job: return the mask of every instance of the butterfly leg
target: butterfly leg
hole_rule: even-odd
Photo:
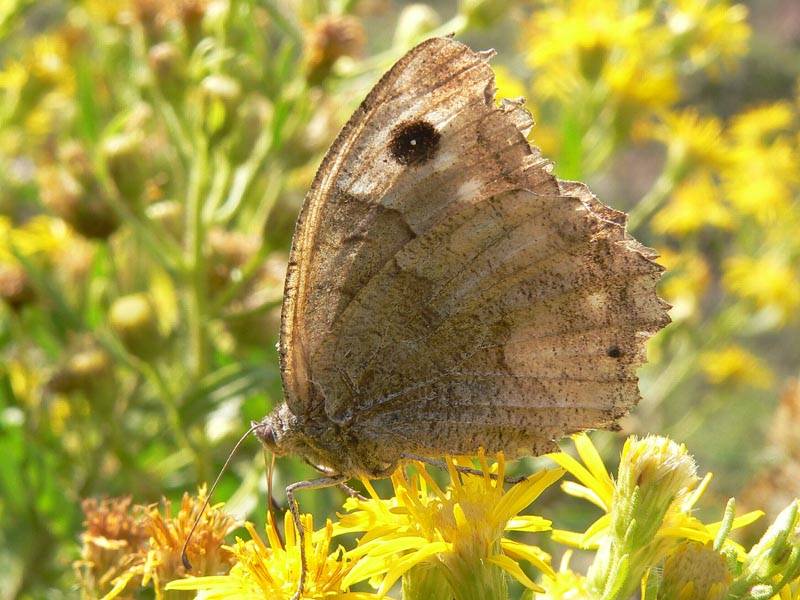
[[[295,493],[300,490],[318,489],[341,485],[350,478],[346,475],[337,474],[318,479],[298,482],[287,486],[286,490],[286,494],[290,511],[298,534],[300,550],[301,570],[298,585],[298,589],[290,600],[299,600],[304,589],[307,571],[307,564],[305,550],[305,532],[302,525],[300,517],[299,507],[295,497]]]
[[[447,462],[418,455],[407,453],[402,453],[400,459],[407,460],[412,460],[421,462],[446,470],[448,469]],[[469,467],[454,465],[457,472],[471,475],[482,476],[485,474],[481,470]],[[514,478],[504,477],[504,483],[511,484],[515,484],[526,480],[528,477],[523,476]],[[489,476],[493,479],[497,479],[497,475],[490,473]]]
[[[368,499],[358,491],[344,483],[339,483],[338,486],[341,489],[346,493],[352,498],[356,498],[363,501]]]

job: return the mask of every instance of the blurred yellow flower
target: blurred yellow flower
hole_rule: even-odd
[[[68,227],[62,220],[44,215],[35,216],[20,226],[14,226],[8,217],[0,215],[0,262],[16,263],[15,252],[27,257],[41,255],[59,255],[70,242],[72,237]]]
[[[495,85],[497,89],[496,97],[498,101],[503,98],[508,98],[513,99],[526,96],[526,89],[524,83],[514,76],[509,69],[502,65],[493,65],[493,69],[495,76]]]
[[[206,498],[206,488],[202,485],[196,497],[184,493],[178,515],[171,517],[171,501],[164,500],[163,515],[156,505],[141,509],[141,513],[126,530],[135,525],[137,533],[136,542],[126,544],[124,553],[118,557],[117,572],[123,571],[110,582],[114,586],[104,595],[104,600],[113,600],[133,588],[146,586],[152,581],[157,600],[164,598],[165,584],[174,579],[187,576],[182,562],[181,551],[190,530],[201,510]],[[216,505],[207,508],[202,517],[187,549],[187,555],[196,572],[215,574],[228,571],[234,559],[233,553],[224,543],[225,536],[239,526],[238,522]],[[84,545],[98,544],[98,538],[89,531],[84,538]]]
[[[700,357],[700,367],[710,382],[717,384],[744,384],[763,389],[769,388],[773,381],[773,373],[767,364],[758,357],[737,345],[730,345],[722,349],[703,353]]]
[[[452,585],[487,590],[486,597],[495,597],[504,585],[504,571],[533,591],[544,591],[526,576],[517,561],[528,561],[550,578],[554,576],[547,555],[537,547],[503,537],[506,531],[535,532],[550,530],[550,522],[540,517],[518,514],[563,475],[561,470],[541,471],[504,490],[504,461],[501,455],[493,466],[481,455],[482,476],[457,473],[454,461],[447,459],[452,483],[444,490],[440,489],[422,464],[416,464],[418,474],[409,478],[403,469],[398,469],[392,477],[396,497],[381,501],[368,481],[364,482],[372,497],[368,500],[350,499],[344,504],[351,512],[342,516],[336,527],[337,533],[365,531],[358,547],[346,553],[347,558],[361,559],[345,579],[345,584],[358,579],[383,577],[378,592],[384,595],[398,579],[422,563],[444,569],[444,578]],[[455,597],[464,597],[454,589]]]
[[[797,117],[787,102],[777,102],[744,112],[733,119],[729,128],[731,143],[730,155],[731,167],[723,172],[723,186],[733,206],[741,213],[755,217],[761,224],[783,223],[788,219],[799,225],[797,217],[797,201],[800,196],[800,170],[796,167],[800,162],[800,146],[797,139],[792,135],[792,128],[797,126]]]
[[[669,168],[674,169],[673,180],[680,181],[686,174],[701,170],[716,172],[728,164],[729,149],[723,134],[723,125],[719,118],[712,116],[702,116],[694,107],[677,111],[671,111],[661,114],[658,121],[647,133],[649,137],[663,143],[668,151]]]
[[[786,322],[796,320],[800,301],[800,275],[797,266],[782,248],[776,248],[771,252],[758,257],[744,256],[736,256],[728,259],[723,265],[723,284],[728,291],[751,303],[757,309],[771,309],[776,311],[781,321]]]
[[[677,184],[665,206],[656,213],[652,221],[653,229],[660,233],[679,236],[696,233],[706,227],[729,230],[735,226],[734,218],[729,207],[725,204],[721,192],[709,172],[696,172],[695,174]]]
[[[564,554],[560,563],[559,570],[555,573],[555,577],[548,582],[547,587],[547,591],[543,593],[536,593],[535,597],[540,600],[580,600],[590,597],[586,582],[586,577],[575,572],[570,569],[569,564],[572,554],[572,550],[567,550]]]
[[[730,69],[733,65],[733,61],[747,54],[751,30],[747,22],[748,12],[747,7],[741,4],[730,5],[718,0],[672,0],[665,4],[665,17],[667,26],[675,37],[676,45],[680,48],[683,41],[686,47],[682,49],[696,69],[707,69],[712,76],[718,76],[720,72],[720,65]]]
[[[608,69],[614,69],[632,53],[639,55],[638,49],[645,38],[643,32],[653,24],[654,13],[648,10],[629,12],[621,3],[614,0],[591,2],[587,0],[551,1],[545,2],[542,9],[534,14],[529,24],[527,39],[536,40],[528,49],[528,63],[537,71],[535,85],[538,96],[568,99],[582,88],[608,75]]]

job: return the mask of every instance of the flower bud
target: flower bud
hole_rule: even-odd
[[[511,3],[511,0],[462,0],[460,10],[461,13],[465,15],[467,22],[466,29],[476,28],[481,29],[487,29],[495,25],[499,19],[508,14]]]
[[[59,371],[55,373],[48,383],[48,388],[54,392],[67,394],[76,392],[83,393],[91,404],[92,408],[100,414],[109,414],[117,397],[118,392],[114,370],[114,366],[109,355],[102,349],[95,347],[89,347],[75,352],[68,357]]]
[[[59,163],[42,169],[39,174],[40,191],[44,204],[83,236],[92,239],[105,239],[113,233],[119,225],[118,218],[108,201],[107,195],[96,176],[94,166],[88,154],[81,144],[74,142],[69,142],[59,148],[58,157]]]
[[[155,81],[165,98],[174,103],[178,102],[182,98],[186,88],[187,79],[186,70],[186,62],[183,54],[177,46],[170,42],[163,42],[155,45],[148,51],[148,62]]]
[[[147,206],[146,210],[146,214],[148,218],[160,224],[164,231],[176,241],[180,242],[183,238],[184,228],[185,223],[184,208],[183,204],[173,199],[165,199]]]
[[[106,168],[122,199],[130,205],[136,205],[140,200],[144,191],[147,176],[143,148],[143,136],[139,133],[126,132],[116,135],[105,140],[102,146],[102,156],[106,163]]]
[[[757,543],[749,551],[741,567],[741,572],[731,585],[731,597],[754,597],[758,590],[759,597],[771,598],[779,592],[782,585],[800,577],[800,514],[798,510],[798,499],[794,501],[782,511]]]
[[[627,440],[623,449],[611,515],[613,532],[617,538],[634,537],[625,541],[637,549],[650,542],[660,526],[667,511],[672,503],[693,489],[698,480],[696,473],[697,467],[693,458],[688,454],[684,445],[680,445],[665,437],[650,436],[640,439],[633,436]],[[635,529],[630,528],[635,521]]]
[[[366,38],[362,23],[359,18],[348,15],[327,15],[318,20],[309,34],[306,51],[307,77],[311,84],[318,84],[328,77],[335,62],[343,56],[356,57],[360,55],[366,43]]]
[[[241,87],[237,80],[221,75],[211,75],[204,78],[200,84],[203,120],[205,130],[210,138],[217,140],[227,134],[235,121],[235,117],[241,98]]]
[[[400,13],[394,35],[394,46],[402,48],[411,47],[417,43],[441,24],[441,18],[434,8],[427,4],[416,3],[405,6]]]
[[[230,155],[232,162],[236,164],[244,162],[251,154],[257,141],[269,124],[273,111],[272,105],[266,98],[259,94],[250,94],[243,102],[237,112],[237,123],[230,141]]]
[[[92,239],[106,239],[116,230],[119,224],[116,214],[109,204],[106,195],[92,176],[82,176],[83,182],[65,167],[57,165],[42,169],[39,178],[40,191],[45,205],[83,236]]]
[[[12,310],[16,311],[20,309],[25,305],[31,303],[35,298],[35,291],[25,270],[21,265],[10,263],[0,263],[0,299],[8,305]]]
[[[115,299],[109,311],[109,320],[112,330],[116,333],[127,350],[136,356],[145,360],[154,358],[162,348],[162,339],[154,309],[149,299],[143,294],[132,294]]]

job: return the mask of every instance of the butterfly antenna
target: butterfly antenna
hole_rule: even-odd
[[[187,552],[189,543],[208,505],[213,494],[223,475],[227,469],[233,457],[241,445],[245,440],[260,424],[255,422],[241,437],[237,442],[229,454],[205,499],[200,510],[187,536],[182,548],[181,557],[182,564],[188,571],[192,570],[192,566],[188,559]]]

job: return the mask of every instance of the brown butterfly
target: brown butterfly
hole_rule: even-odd
[[[376,478],[389,475],[403,458],[477,454],[479,448],[508,455],[539,454],[557,449],[553,440],[586,429],[610,428],[639,401],[637,370],[646,360],[645,341],[668,323],[667,306],[655,293],[663,269],[652,260],[657,256],[626,233],[626,215],[601,204],[583,184],[558,180],[551,172],[553,165],[525,140],[533,122],[522,100],[495,102],[494,76],[487,63],[493,52],[476,53],[452,39],[435,38],[416,46],[385,74],[338,135],[318,171],[298,218],[287,273],[279,344],[285,401],[253,428],[258,437],[275,455],[298,454],[325,475],[320,479],[292,484],[286,490],[298,529],[302,535],[294,493],[299,489],[337,485],[352,477]]]

